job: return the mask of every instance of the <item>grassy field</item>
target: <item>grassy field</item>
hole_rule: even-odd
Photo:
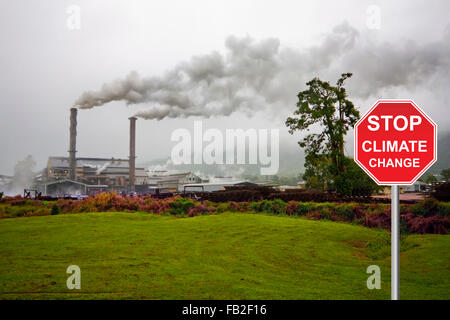
[[[390,237],[387,231],[366,228],[349,224],[270,215],[228,213],[190,218],[180,218],[139,213],[89,213],[0,220],[0,299],[390,299]],[[450,299],[450,274],[449,237],[441,235],[410,235],[402,241],[401,266],[401,299]],[[81,267],[81,290],[68,290],[66,286],[66,267],[74,264]],[[366,268],[373,263],[381,267],[382,290],[368,290]]]

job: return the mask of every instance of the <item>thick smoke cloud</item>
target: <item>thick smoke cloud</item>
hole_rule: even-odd
[[[258,110],[269,108],[276,110],[287,107],[291,109],[295,105],[296,95],[312,77],[319,75],[324,78],[334,80],[343,72],[352,72],[360,79],[351,84],[351,92],[353,96],[364,98],[377,94],[381,90],[394,87],[413,87],[432,80],[441,84],[446,81],[449,73],[450,41],[450,32],[446,32],[441,41],[420,46],[408,41],[402,44],[393,44],[364,41],[357,31],[346,22],[334,28],[330,34],[326,35],[320,45],[304,49],[282,47],[279,40],[273,38],[257,41],[249,37],[240,38],[231,36],[225,40],[226,55],[215,52],[206,55],[194,57],[189,61],[181,63],[161,77],[141,78],[137,72],[131,72],[126,78],[105,84],[99,91],[87,91],[76,100],[75,106],[82,109],[89,109],[114,101],[123,101],[127,104],[145,104],[149,108],[137,112],[136,116],[147,119],[157,119],[196,116],[208,117],[216,115],[228,115],[236,111],[240,111],[250,114]]]
[[[13,196],[19,194],[23,194],[24,188],[31,188],[33,185],[33,181],[36,174],[32,171],[36,165],[35,161],[31,155],[28,155],[26,158],[17,162],[14,168],[14,174],[11,178],[9,182],[4,185],[0,185],[0,192],[5,192],[6,196],[7,195]]]

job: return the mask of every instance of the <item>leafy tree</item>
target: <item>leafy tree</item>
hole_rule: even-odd
[[[331,163],[330,159],[327,155],[321,154],[308,153],[305,157],[305,173],[303,174],[303,178],[306,183],[306,187],[309,188],[319,190],[326,191],[332,183],[332,178],[330,169]]]
[[[429,174],[423,178],[423,182],[428,183],[426,184],[430,184],[438,181],[438,180],[433,174]]]
[[[335,190],[341,195],[354,196],[369,196],[376,191],[380,190],[381,187],[376,184],[354,161],[352,158],[346,157],[343,160],[344,167],[344,171],[335,177],[333,182]]]
[[[303,177],[308,187],[323,190],[334,189],[341,194],[348,195],[369,195],[379,187],[349,158],[344,156],[344,138],[349,129],[353,127],[360,117],[359,112],[351,101],[347,99],[347,93],[343,86],[346,79],[351,77],[352,73],[343,73],[334,87],[328,82],[315,78],[307,83],[308,89],[299,93],[297,107],[294,113],[294,117],[287,118],[286,123],[290,133],[303,130],[310,131],[314,125],[320,124],[321,132],[308,134],[304,139],[299,142],[300,147],[305,148],[305,173]]]
[[[299,142],[300,147],[305,148],[306,155],[311,154],[317,155],[324,154],[328,155],[331,159],[338,173],[343,171],[344,143],[344,137],[350,127],[354,126],[359,118],[359,112],[350,100],[348,100],[346,90],[343,86],[346,79],[351,77],[352,73],[343,73],[334,87],[328,82],[315,78],[307,83],[310,88],[298,94],[298,99],[297,108],[294,113],[295,117],[288,117],[286,121],[286,125],[289,129],[289,133],[293,134],[295,131],[302,130],[310,131],[312,125],[319,124],[322,126],[322,132],[308,134],[303,140]]]
[[[450,182],[450,168],[446,168],[448,169],[444,169],[441,171],[441,175],[444,180],[444,181],[449,182]]]

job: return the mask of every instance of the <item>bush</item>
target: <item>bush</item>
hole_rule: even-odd
[[[421,216],[415,216],[411,213],[404,216],[405,223],[407,228],[410,233],[416,233],[423,234],[427,233],[438,234],[447,234],[450,226],[450,220],[436,216],[425,217]]]
[[[332,212],[333,204],[327,203],[321,203],[316,205],[315,211],[319,214],[321,219],[323,219],[330,220],[332,216]]]
[[[216,212],[218,213],[222,213],[228,211],[228,203],[221,203],[217,204],[216,208]]]
[[[212,213],[215,211],[213,207],[208,206],[208,204],[204,203],[197,203],[187,211],[187,215],[190,217],[193,217],[199,215],[205,214]]]
[[[174,215],[182,215],[187,213],[189,209],[195,205],[194,201],[192,199],[188,198],[176,198],[170,205],[170,213]]]
[[[438,205],[438,213],[440,217],[446,217],[450,215],[450,202],[440,202]]]
[[[56,205],[58,204],[53,204],[52,208],[51,209],[51,215],[58,215],[60,212],[60,208]]]
[[[420,202],[411,206],[411,212],[417,214],[415,215],[423,216],[427,217],[428,216],[438,213],[438,209],[439,203],[436,199],[432,198],[428,198]]]
[[[234,212],[238,212],[242,211],[241,208],[241,206],[239,202],[231,201],[228,204],[228,211]]]
[[[356,164],[352,158],[346,157],[342,159],[345,170],[334,177],[333,182],[337,193],[341,195],[348,196],[369,196],[380,189],[380,187]]]
[[[284,201],[279,199],[276,199],[272,201],[272,212],[276,214],[286,214],[286,209],[287,205]]]
[[[349,204],[340,204],[335,207],[335,209],[336,215],[346,221],[352,221],[354,218],[355,213],[354,215],[353,206],[355,205]]]
[[[292,200],[288,202],[286,208],[286,214],[291,216],[294,215],[298,215],[299,209],[299,203],[296,201],[292,201]]]
[[[273,206],[272,201],[268,200],[264,200],[260,202],[259,203],[259,210],[260,212],[264,212],[271,213],[273,210]]]
[[[250,209],[255,212],[259,212],[259,202],[251,202],[250,205]]]
[[[298,207],[298,214],[301,215],[305,215],[309,213],[312,209],[312,207],[311,203],[307,202],[299,202]]]
[[[267,200],[267,199],[259,202],[243,203],[245,204],[241,206],[241,211],[252,210],[256,212],[262,212],[278,214],[286,214],[287,203],[280,199],[271,200]]]

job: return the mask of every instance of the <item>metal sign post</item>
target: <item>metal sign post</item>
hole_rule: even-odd
[[[400,221],[399,194],[399,185],[392,185],[391,188],[391,300],[399,300],[399,272],[400,266],[399,255],[400,251],[399,226]]]

